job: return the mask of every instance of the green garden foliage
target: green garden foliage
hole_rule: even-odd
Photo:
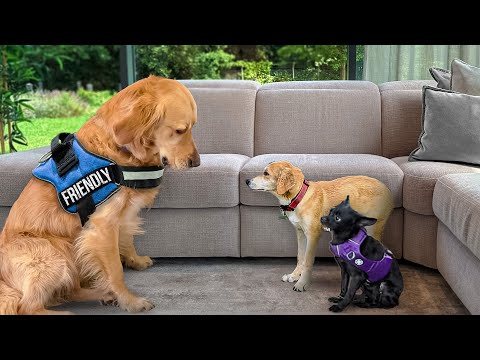
[[[108,90],[100,91],[91,91],[81,88],[77,90],[76,95],[90,106],[96,109],[102,105],[112,97],[116,93]]]
[[[29,118],[33,119],[40,118],[60,118],[73,117],[83,115],[93,115],[99,107],[113,96],[115,92],[109,91],[90,91],[80,88],[77,92],[53,90],[54,91],[41,91],[29,92],[22,95],[22,98],[28,99],[28,104],[33,108],[25,110],[25,115]]]
[[[346,78],[347,45],[288,45],[284,46],[272,45],[217,45],[213,46],[203,45],[142,45],[137,47],[137,70],[139,79],[153,74],[174,79],[217,79],[224,78],[254,80],[263,83],[281,81],[304,80],[321,80],[342,79]]]
[[[256,79],[260,82],[275,81],[343,79],[346,75],[347,45],[174,45],[136,45],[137,61],[137,78],[142,78],[151,74],[176,79],[216,79],[223,78],[242,79]],[[17,47],[22,48],[22,57],[25,65],[33,69],[38,80],[33,82],[37,88],[40,81],[44,89],[55,90],[77,90],[77,81],[84,87],[90,82],[95,90],[118,90],[119,78],[119,45],[26,45]]]
[[[52,139],[61,132],[67,132],[72,133],[78,131],[80,128],[90,117],[89,115],[79,115],[81,116],[57,118],[44,118],[32,119],[31,122],[22,124],[22,130],[25,136],[28,140],[28,145],[18,145],[16,150],[22,151],[50,145]]]
[[[271,69],[272,63],[269,61],[248,61],[240,60],[235,62],[235,66],[240,67],[240,77],[246,80],[253,80],[263,84],[265,83],[272,82],[276,79],[271,74]]]
[[[20,47],[22,47],[24,62],[35,70],[38,80],[42,82],[44,89],[76,90],[78,80],[85,87],[86,83],[91,83],[95,89],[101,90],[108,89],[118,89],[119,79],[119,45],[25,45]]]
[[[34,69],[27,64],[23,56],[23,49],[21,46],[9,45],[1,45],[0,48],[0,154],[7,153],[7,143],[9,152],[16,152],[16,144],[27,145],[27,140],[20,128],[20,123],[30,121],[25,115],[24,110],[33,108],[28,103],[28,99],[22,98],[22,95],[26,92],[25,87],[26,82],[36,78]]]
[[[211,74],[216,75],[222,66],[228,63],[230,58],[223,51],[227,46],[223,45],[139,45],[136,46],[138,78],[144,78],[151,74],[165,77],[173,79],[179,79],[206,78],[207,74]],[[207,65],[211,65],[218,69],[210,69]]]
[[[216,50],[208,52],[197,54],[194,59],[192,69],[192,77],[196,79],[221,79],[223,71],[232,67],[233,63],[234,55],[229,54],[221,50]]]
[[[32,109],[26,110],[25,113],[29,118],[61,118],[82,115],[87,111],[88,104],[73,92],[69,91],[63,91],[56,90],[50,91],[34,92],[22,95],[24,98],[29,100],[29,103],[32,107]]]
[[[278,49],[279,64],[287,69],[290,65],[294,70],[295,66],[300,71],[296,71],[298,75],[304,73],[298,78],[295,75],[295,80],[320,80],[345,79],[346,74],[347,50],[347,46],[343,45],[287,45]]]

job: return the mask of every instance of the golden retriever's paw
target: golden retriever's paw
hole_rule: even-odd
[[[102,305],[107,306],[119,306],[119,304],[117,298],[111,293],[110,293],[103,298],[102,297],[101,303]]]
[[[131,300],[131,301],[126,304],[121,304],[121,307],[125,310],[129,312],[137,312],[148,311],[154,308],[156,306],[147,300],[148,299],[136,297],[132,299]]]
[[[8,300],[1,303],[0,304],[0,315],[16,315],[18,310],[18,301],[8,301]]]
[[[286,274],[282,276],[282,281],[284,282],[288,282],[290,283],[298,281],[300,277],[301,276],[293,273],[291,274]]]
[[[134,269],[139,271],[144,270],[153,265],[153,262],[150,257],[146,256],[136,256],[138,257],[128,259],[126,262],[127,267]]]
[[[116,299],[112,299],[110,300],[101,300],[101,304],[105,306],[113,306],[118,307],[119,305],[118,300]]]
[[[305,281],[301,279],[294,285],[293,289],[294,291],[301,292],[306,291],[310,283],[309,281]]]

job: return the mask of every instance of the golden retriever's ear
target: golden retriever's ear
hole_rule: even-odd
[[[281,173],[277,181],[277,192],[280,196],[284,194],[292,188],[295,184],[295,180],[292,169],[288,168],[284,168]]]
[[[119,112],[118,117],[113,120],[112,128],[116,142],[121,145],[124,145],[140,141],[140,139],[150,131],[152,127],[164,117],[164,112],[162,104],[155,104],[155,101],[148,103],[142,98],[134,100],[133,99],[131,108],[123,113]]]

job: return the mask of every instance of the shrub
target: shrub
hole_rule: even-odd
[[[24,86],[27,81],[35,79],[35,73],[33,68],[26,66],[22,54],[22,48],[17,45],[0,45],[0,145],[0,155],[6,152],[6,144],[8,144],[10,153],[17,151],[14,143],[23,145],[27,145],[27,140],[18,125],[22,122],[27,122],[30,120],[25,115],[25,111],[32,108],[22,96],[26,91]]]
[[[175,79],[191,79],[194,75],[194,71],[199,71],[198,66],[198,61],[202,54],[211,52],[215,53],[214,57],[219,54],[227,46],[223,45],[138,45],[136,48],[138,77],[142,78],[146,77],[150,74]],[[210,61],[204,58],[199,61],[201,62]]]
[[[28,93],[23,96],[25,98],[30,100],[29,105],[33,107],[33,110],[25,110],[27,117],[36,118],[61,118],[82,115],[87,111],[88,104],[81,99],[74,92],[70,92],[54,90],[55,91],[47,91]]]
[[[229,69],[233,63],[234,55],[228,54],[222,50],[218,50],[216,51],[202,53],[196,56],[194,60],[192,69],[193,73],[192,78],[197,79],[220,79],[222,70]]]
[[[104,91],[91,91],[80,88],[77,92],[78,97],[85,102],[90,106],[95,108],[96,109],[98,108],[111,98],[115,93],[111,91],[106,90]]]
[[[257,62],[253,61],[247,61],[242,60],[234,62],[234,65],[243,68],[243,80],[252,80],[257,81],[262,84],[268,83],[273,81],[273,78],[271,74],[271,70],[272,62],[268,61],[261,61]]]

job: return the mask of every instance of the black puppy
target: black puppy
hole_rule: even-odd
[[[359,307],[367,307],[390,308],[399,304],[399,298],[403,288],[403,280],[398,263],[391,252],[385,248],[383,244],[367,234],[364,227],[375,224],[376,219],[363,216],[351,208],[349,204],[349,195],[345,200],[330,211],[329,215],[321,217],[321,223],[326,231],[332,232],[332,240],[330,244],[330,249],[341,269],[341,291],[339,297],[330,297],[329,301],[335,303],[328,309],[333,312],[340,312],[352,302]],[[359,296],[354,296],[359,287],[363,289],[363,294]]]

